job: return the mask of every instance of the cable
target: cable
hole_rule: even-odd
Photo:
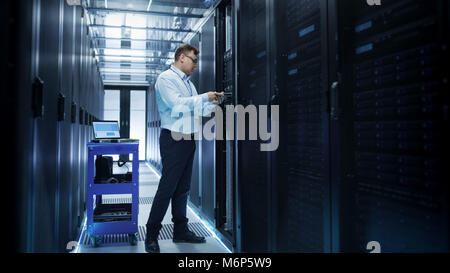
[[[107,184],[112,183],[119,183],[119,180],[113,177],[111,177],[107,180],[106,181]]]
[[[128,161],[118,159],[120,160],[117,162],[119,167],[123,167],[125,165],[127,168],[127,172],[129,172],[129,168],[126,164]],[[122,165],[121,163],[122,161]]]

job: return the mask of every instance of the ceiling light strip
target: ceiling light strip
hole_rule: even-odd
[[[130,55],[126,55],[104,54],[99,54],[95,56],[102,57],[116,57],[121,58],[119,57],[128,58],[145,59],[174,59],[169,57],[164,57],[142,56]]]
[[[102,60],[98,62],[100,63],[98,64],[104,64],[102,65],[109,64],[115,64],[132,65],[142,65],[160,67],[166,66],[165,64],[146,62],[138,62],[128,61],[122,60],[124,61],[110,61]]]
[[[188,29],[181,29],[167,28],[149,27],[145,27],[117,26],[109,25],[95,24],[90,26],[90,27],[101,28],[105,28],[122,29],[141,30],[153,31],[170,32],[183,32],[188,33],[193,32],[192,30]]]
[[[203,18],[203,15],[189,14],[172,13],[164,12],[159,12],[140,10],[115,9],[97,8],[87,8],[88,13],[89,12],[96,13],[100,12],[115,13],[123,13],[140,14],[150,16],[165,16],[174,17],[193,18]]]
[[[119,80],[121,81],[113,80],[104,80],[104,85],[107,86],[107,85],[114,86],[149,86],[149,83],[146,81],[135,81]]]
[[[169,43],[183,43],[183,41],[168,40],[152,39],[140,39],[126,38],[122,38],[104,37],[96,37],[93,39],[98,40],[108,40],[127,41],[133,41],[148,42],[152,42]]]
[[[203,9],[207,9],[207,8],[203,3],[203,1],[199,2],[177,2],[166,0],[153,0],[152,5],[162,6],[177,7],[188,8]]]
[[[105,73],[135,73],[139,74],[139,73],[143,74],[162,73],[162,71],[158,71],[145,69],[137,69],[133,68],[129,69],[117,68],[100,68],[100,72]]]
[[[97,49],[102,50],[114,50],[112,51],[119,50],[135,51],[140,52],[150,52],[158,54],[163,54],[176,53],[173,51],[167,51],[169,52],[164,51],[164,52],[162,51],[150,49],[142,48],[143,49],[137,48],[125,48],[105,47],[97,47]]]

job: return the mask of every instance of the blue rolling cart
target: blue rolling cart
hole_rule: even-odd
[[[137,242],[138,231],[139,187],[139,147],[137,142],[129,143],[95,143],[91,142],[87,144],[88,150],[88,173],[87,196],[87,229],[86,231],[90,238],[92,246],[98,247],[101,242],[101,236],[108,234],[128,234],[130,243],[134,246]],[[115,154],[133,154],[132,167],[132,177],[131,182],[104,184],[94,184],[95,170],[95,156],[102,155],[112,155]],[[119,194],[132,194],[132,204],[102,204],[96,198],[96,205],[94,209],[94,194],[101,199],[101,195],[110,195]],[[99,215],[107,215],[107,217],[99,217]],[[109,218],[111,221],[104,220]]]

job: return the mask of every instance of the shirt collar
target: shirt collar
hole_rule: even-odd
[[[189,79],[190,81],[191,76],[186,75],[186,74],[179,69],[173,65],[171,65],[171,67],[172,71],[173,71],[184,80],[188,81]]]

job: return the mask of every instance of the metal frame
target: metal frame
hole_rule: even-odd
[[[330,237],[331,235],[329,251],[333,253],[337,253],[341,252],[340,241],[340,209],[341,171],[338,165],[332,162],[340,162],[339,155],[341,155],[339,141],[340,134],[339,121],[331,118],[329,120],[329,131],[328,133],[330,141],[329,155],[329,174],[330,192],[329,194],[331,202],[330,215]],[[337,0],[328,0],[327,5],[328,23],[327,21],[328,35],[328,86],[331,86],[334,82],[338,83],[339,79],[337,74],[338,64],[336,57],[338,53],[338,42],[336,39],[336,35],[339,31],[338,21]]]
[[[140,73],[124,72],[106,72],[102,75],[112,75],[129,76],[134,75],[141,76],[145,76],[145,77],[153,75],[159,75],[156,73]]]
[[[183,43],[183,41],[164,40],[152,39],[142,39],[124,38],[117,38],[109,37],[99,36],[92,39],[97,40],[111,40],[124,41],[128,41],[149,42],[168,43]],[[103,48],[99,48],[97,49],[101,49]]]
[[[106,90],[120,90],[129,85],[105,85],[104,88]],[[145,86],[129,86],[134,90],[140,90],[147,91],[148,88]]]
[[[208,8],[200,4],[190,3],[171,2],[168,0],[164,0],[162,1],[152,1],[152,4],[160,6],[166,6],[179,7],[183,7],[201,9],[206,9]]]
[[[141,15],[162,16],[178,17],[187,18],[203,18],[203,15],[187,14],[178,14],[163,12],[157,12],[138,10],[118,9],[97,8],[93,8],[89,7],[85,9],[91,13],[103,12],[122,13],[143,14]]]
[[[96,24],[92,24],[94,25],[90,25],[90,27],[95,28],[104,28],[123,29],[142,30],[153,31],[172,32],[183,32],[190,33],[195,31],[188,29],[175,29],[167,28],[147,27],[140,27],[122,26],[102,25]]]
[[[99,54],[95,56],[102,57],[128,57],[142,59],[174,59],[169,57],[149,56],[144,56],[128,55],[124,55],[106,54]],[[109,61],[105,61],[103,62],[107,62]]]
[[[266,49],[268,53],[266,60],[266,91],[267,105],[271,104],[270,100],[274,93],[275,89],[276,59],[276,47],[277,43],[276,34],[276,26],[274,10],[275,5],[274,0],[266,0]],[[274,152],[266,152],[266,158],[267,166],[266,173],[268,178],[267,182],[267,196],[268,200],[267,205],[267,211],[268,217],[273,220],[267,222],[268,237],[267,244],[268,251],[276,251],[276,244],[277,242],[276,235],[278,219],[277,210],[277,202],[276,193],[277,195],[275,176],[277,172],[272,169],[275,168],[272,157],[277,154]]]
[[[242,221],[241,211],[242,203],[242,196],[239,185],[239,142],[236,137],[238,133],[237,130],[238,128],[236,123],[234,129],[235,133],[234,148],[235,153],[234,156],[234,173],[235,189],[234,193],[235,197],[234,210],[234,239],[234,243],[236,247],[237,252],[242,252],[242,231],[241,227]],[[238,100],[239,89],[240,83],[240,79],[238,71],[240,71],[240,52],[239,48],[240,42],[239,36],[240,30],[240,6],[241,0],[236,0],[232,2],[233,38],[233,51],[234,55],[233,59],[234,65],[233,69],[234,75],[235,92],[234,99],[234,104],[238,105],[239,101]]]
[[[153,39],[142,39],[120,38],[95,37],[93,29],[107,28],[126,29],[137,29],[151,31],[172,32],[191,34],[195,33],[195,31],[190,29],[161,28],[159,27],[141,27],[119,26],[113,26],[97,24],[88,24],[89,35],[95,43],[95,56],[103,57],[109,55],[104,55],[98,54],[100,49],[123,49],[121,48],[101,48],[98,41],[103,40],[131,41],[150,42],[154,42],[165,45],[170,44],[180,44],[184,41],[177,41]],[[159,12],[144,10],[120,9],[116,9],[96,7],[92,7],[89,1],[83,0],[83,7],[84,11],[88,16],[88,21],[91,22],[92,20],[90,15],[94,16],[99,13],[122,13],[141,14],[151,16],[162,16],[180,18],[196,18],[204,22],[209,17],[210,13],[206,12],[202,15],[194,14]],[[160,1],[152,1],[153,5],[187,8],[195,9],[210,10],[208,11],[214,10],[214,7],[207,7],[199,3],[197,4]],[[123,56],[126,57],[140,58],[144,61],[149,58],[158,59],[172,59],[168,57],[154,57],[146,56],[142,59],[141,56]],[[116,57],[120,58],[123,55],[111,55],[111,57]],[[164,52],[164,55],[173,51]],[[153,51],[145,49],[148,53]],[[103,61],[103,63],[107,63],[109,61]]]
[[[133,51],[144,52],[157,53],[161,53],[161,51],[149,49],[145,49],[129,48],[123,48],[105,47],[100,47],[96,49],[103,50],[124,50]],[[169,53],[175,53],[172,51],[167,51],[169,52],[164,52],[164,54]]]
[[[157,73],[156,69],[139,68],[139,69],[123,67],[116,67],[118,68],[112,67],[102,67],[101,69],[100,67],[100,72],[109,73],[119,73],[123,72],[134,73],[147,73],[152,74]]]
[[[333,56],[329,56],[330,41],[328,36],[333,34],[329,32],[329,28],[336,23],[330,20],[328,7],[329,1],[320,2],[320,16],[322,49],[321,54],[323,56],[321,65],[322,81],[324,84],[321,91],[323,94],[320,99],[325,107],[323,110],[322,124],[325,125],[322,133],[323,137],[322,139],[324,144],[323,151],[324,157],[329,160],[324,162],[324,167],[325,171],[323,181],[324,188],[323,195],[324,193],[323,202],[323,253],[331,253],[332,238],[331,227],[332,223],[331,219],[332,209],[331,189],[332,183],[331,170],[330,168],[331,164],[330,151],[331,147],[330,138],[330,124],[331,120],[329,114],[328,116],[327,96],[330,84],[330,70],[336,67],[329,66]]]
[[[117,234],[125,233],[132,234],[138,232],[139,190],[139,143],[88,143],[88,172],[87,195],[87,235],[94,235]],[[116,184],[94,184],[94,168],[95,164],[94,157],[96,155],[111,154],[133,154],[132,171],[132,183]],[[97,223],[93,222],[94,211],[93,206],[93,194],[99,195],[106,194],[132,194],[132,221],[108,222],[103,222]]]
[[[119,81],[113,80],[103,80],[105,85],[105,88],[105,89],[109,89],[106,87],[115,86],[117,87],[114,89],[118,89],[121,87],[133,87],[133,89],[137,90],[137,88],[145,87],[146,89],[151,85],[147,82],[149,81],[133,81],[117,80]]]
[[[219,5],[220,5],[221,1],[216,1],[214,5],[212,6],[205,12],[203,17],[197,21],[197,22],[192,29],[193,31],[186,36],[183,41],[185,42],[189,42],[202,27],[207,21],[209,18],[209,17],[213,16],[216,9]]]
[[[140,65],[152,66],[159,67],[164,67],[167,65],[158,63],[145,62],[142,62],[126,61],[99,61],[99,64],[107,64],[105,63],[116,64],[133,65],[133,64]],[[102,68],[101,66],[100,68]]]

